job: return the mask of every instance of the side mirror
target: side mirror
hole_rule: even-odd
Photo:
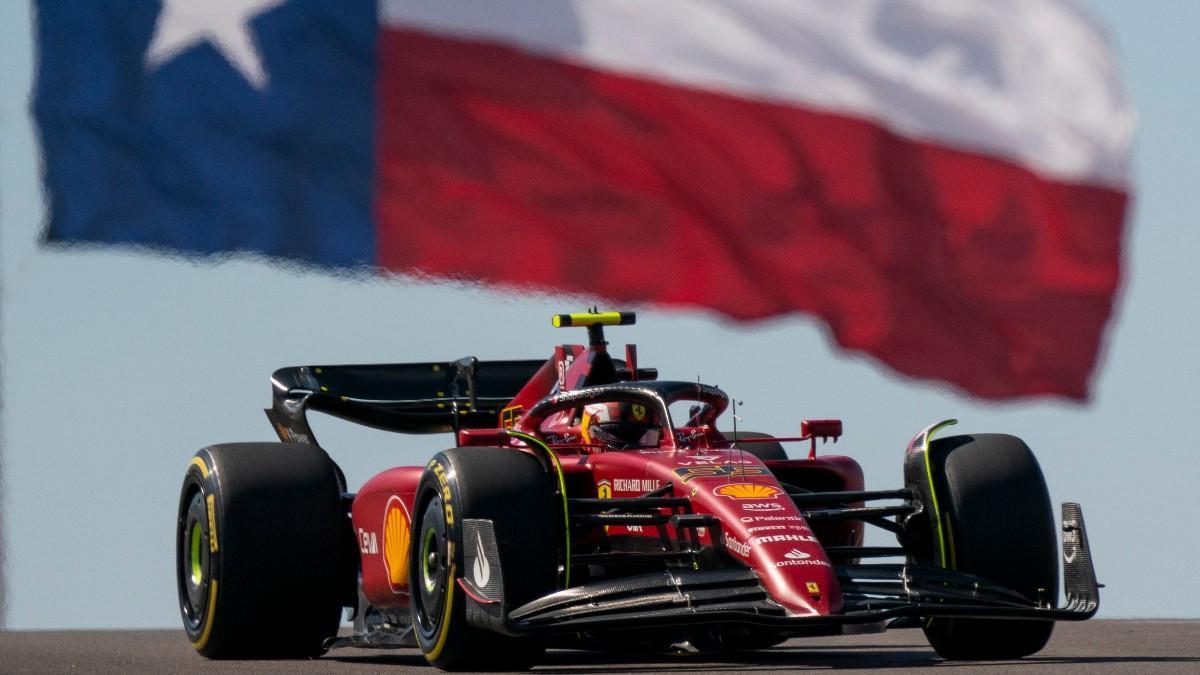
[[[841,420],[831,419],[824,420],[801,420],[801,437],[811,440],[809,459],[814,459],[816,455],[816,438],[824,440],[832,438],[835,443],[842,434],[843,429]]]
[[[842,421],[835,419],[827,419],[825,420],[803,420],[801,423],[801,436],[804,438],[810,438],[814,439],[819,438],[826,439],[830,438],[837,439],[842,435],[843,431]]]

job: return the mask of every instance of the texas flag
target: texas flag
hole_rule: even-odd
[[[739,321],[803,312],[824,320],[839,346],[871,355],[901,374],[944,381],[985,399],[1045,395],[1086,398],[1118,286],[1134,117],[1107,39],[1075,3],[1064,0],[247,0],[133,0],[84,3],[38,2],[39,67],[34,106],[42,137],[51,242],[125,244],[198,255],[247,251],[331,267],[466,280],[520,290],[557,290],[620,302],[707,308]]]

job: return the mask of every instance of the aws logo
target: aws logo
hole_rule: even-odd
[[[393,496],[389,499],[385,512],[383,535],[384,564],[388,574],[389,585],[394,593],[407,593],[409,564],[409,552],[411,544],[411,534],[410,517],[400,497]]]
[[[745,500],[774,499],[783,492],[775,487],[769,485],[753,483],[732,483],[719,486],[713,490],[715,495],[722,496],[737,500]]]

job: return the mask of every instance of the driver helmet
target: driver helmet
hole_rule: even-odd
[[[657,447],[661,433],[661,420],[654,408],[641,403],[619,402],[585,405],[580,428],[585,442],[605,444],[614,449],[627,449]]]

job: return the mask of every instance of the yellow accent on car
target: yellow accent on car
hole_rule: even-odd
[[[194,457],[189,464],[197,466],[199,470],[204,478],[208,478],[209,474],[208,468],[204,461],[199,457]]]
[[[215,610],[218,588],[218,581],[212,578],[208,606],[206,611],[204,628],[200,635],[192,644],[196,650],[202,650],[206,645],[211,635],[215,614]]]
[[[210,539],[210,553],[214,553],[218,552],[218,544],[217,531],[215,521],[215,499],[214,495],[210,494],[206,496],[206,508]]]
[[[426,655],[428,660],[432,662],[439,658],[447,640],[449,631],[449,623],[452,613],[454,588],[456,585],[456,566],[452,561],[447,578],[447,591],[443,610],[441,616],[443,623],[439,637],[432,650]]]
[[[552,325],[557,328],[568,327],[583,327],[595,325],[631,325],[636,323],[636,314],[632,312],[624,312],[615,311],[611,312],[587,313],[556,314],[552,318]]]
[[[930,426],[924,433],[923,449],[925,466],[932,502],[933,518],[938,539],[939,553],[939,563],[942,568],[947,567],[946,541],[942,523],[942,517],[938,503],[929,454],[930,443],[935,433],[945,427],[957,424],[957,419],[949,419]]]

